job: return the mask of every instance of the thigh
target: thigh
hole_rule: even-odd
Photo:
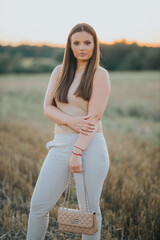
[[[31,203],[31,207],[36,206],[41,206],[42,208],[46,208],[47,212],[49,207],[50,210],[51,208],[58,200],[61,195],[65,189],[68,181],[69,175],[69,158],[67,154],[67,147],[58,145],[58,148],[56,145],[52,146],[51,146],[42,166],[39,176],[37,180],[35,188],[32,197]]]
[[[110,163],[107,145],[105,140],[103,136],[103,134],[97,134],[93,139],[84,152],[82,157],[83,163],[83,169],[85,176],[85,180],[89,201],[91,206],[90,207],[94,209],[99,205],[99,202],[101,194],[104,181],[107,175],[109,169]],[[76,190],[78,198],[79,204],[84,207],[85,205],[83,177],[83,173],[76,173],[75,172],[74,177],[76,184]]]

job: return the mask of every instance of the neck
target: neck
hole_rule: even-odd
[[[85,69],[88,63],[88,61],[77,61],[77,66],[76,70],[77,74],[79,72],[84,72]]]

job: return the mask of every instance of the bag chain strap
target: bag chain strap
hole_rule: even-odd
[[[66,187],[65,195],[62,207],[64,208],[64,205],[66,202],[67,193],[68,195],[67,204],[66,204],[67,206],[67,210],[68,208],[68,204],[70,196],[70,194],[72,183],[73,174],[70,170],[70,174],[67,189]],[[88,199],[88,203],[87,202],[87,198],[88,194],[87,191],[85,178],[84,171],[82,171],[83,177],[83,183],[85,195],[85,201],[86,207],[86,211],[88,210],[89,212],[88,206],[89,204],[89,208],[90,208],[89,197]]]

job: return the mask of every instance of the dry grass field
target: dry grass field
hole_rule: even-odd
[[[156,240],[160,239],[160,182],[159,174],[160,164],[160,110],[159,106],[160,100],[160,72],[148,71],[144,72],[111,72],[110,76],[112,88],[110,98],[102,120],[104,133],[108,147],[111,163],[109,172],[104,184],[100,202],[103,219],[102,226],[102,240]],[[53,133],[54,123],[43,115],[43,101],[50,74],[35,74],[27,75],[23,74],[17,75],[0,75],[0,239],[22,240],[26,239],[26,234],[30,200],[40,169],[47,152],[45,145],[47,141],[53,139]],[[55,239],[60,240],[81,239],[80,234],[63,234],[58,231],[57,218],[57,209],[62,204],[63,198],[63,194],[50,214],[50,221],[45,240]],[[74,207],[76,203],[75,189],[74,187],[71,202],[71,207]]]

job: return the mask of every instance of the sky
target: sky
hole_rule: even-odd
[[[76,24],[84,22],[90,24],[96,31],[99,41],[105,43],[111,43],[125,39],[129,42],[135,41],[142,45],[147,45],[160,46],[160,19],[159,15],[160,9],[160,0],[56,0],[0,0],[0,44],[10,44],[14,45],[22,43],[39,44],[43,43],[56,45],[65,45],[70,31]]]

